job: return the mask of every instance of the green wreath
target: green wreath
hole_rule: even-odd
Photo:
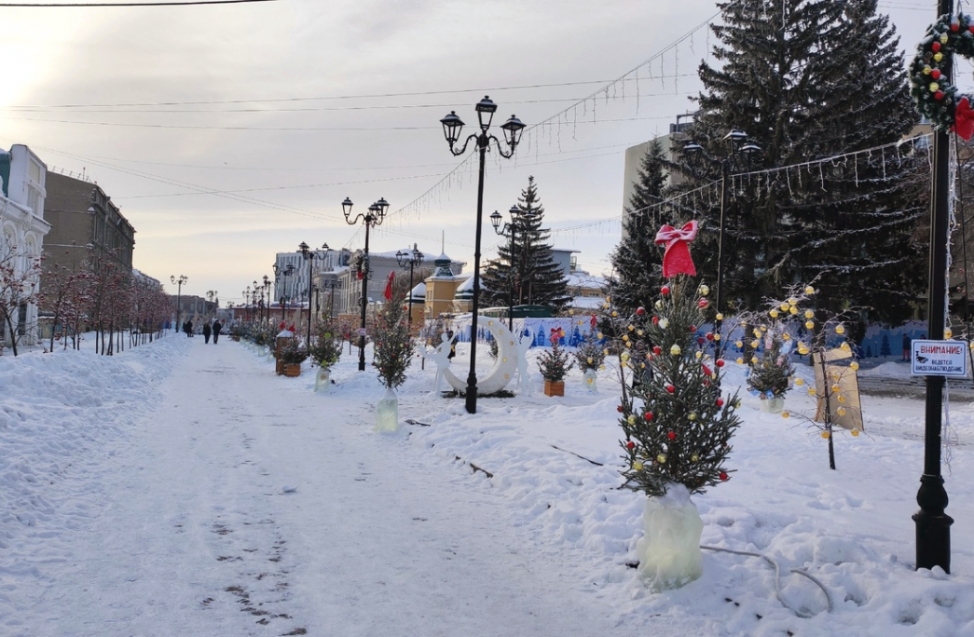
[[[949,66],[955,53],[965,57],[974,57],[974,25],[970,16],[945,14],[929,27],[925,37],[918,46],[918,52],[910,67],[911,92],[919,112],[928,119],[937,131],[952,131],[967,141],[974,135],[974,97],[959,93],[956,87],[950,83],[946,70]]]

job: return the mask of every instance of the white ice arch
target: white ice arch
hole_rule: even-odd
[[[478,325],[482,325],[498,343],[498,353],[493,367],[486,377],[477,381],[477,391],[478,395],[492,394],[501,390],[510,382],[517,368],[518,353],[517,346],[513,333],[508,329],[504,322],[492,317],[478,316]],[[447,367],[443,372],[444,377],[454,390],[461,393],[466,392],[467,383],[461,380]],[[476,339],[476,334],[471,336]]]

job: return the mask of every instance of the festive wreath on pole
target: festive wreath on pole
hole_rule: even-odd
[[[957,88],[949,82],[947,70],[955,53],[968,58],[974,57],[974,25],[970,16],[962,14],[955,15],[945,14],[929,27],[925,37],[918,46],[918,52],[911,65],[910,74],[912,86],[911,92],[920,113],[931,121],[935,129],[942,131],[952,131],[965,140],[969,140],[974,134],[974,96],[959,94]]]

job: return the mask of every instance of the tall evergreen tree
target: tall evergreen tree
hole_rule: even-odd
[[[662,145],[657,138],[650,143],[641,161],[637,179],[625,210],[622,240],[610,256],[614,271],[609,290],[614,305],[625,315],[632,314],[637,307],[649,305],[661,284],[661,250],[654,242],[656,233],[662,224],[671,222],[667,209],[657,205],[661,202],[669,173],[666,169],[668,164]]]
[[[511,287],[513,286],[515,304],[547,305],[557,311],[561,310],[569,300],[566,277],[560,266],[554,262],[549,230],[542,227],[544,212],[533,176],[531,176],[517,203],[519,213],[516,217],[513,250],[510,238],[498,247],[498,259],[490,261],[482,274],[482,297],[487,305],[507,306]]]
[[[729,160],[731,174],[798,164],[894,143],[908,133],[917,119],[909,94],[905,65],[894,29],[876,11],[876,0],[744,0],[720,3],[724,24],[712,27],[719,41],[713,50],[721,68],[700,64],[699,75],[706,89],[698,97],[700,112],[689,134],[715,158]],[[925,156],[905,148],[875,152],[803,168],[730,178],[724,242],[724,298],[731,309],[757,309],[763,298],[777,296],[781,288],[796,281],[817,279],[819,305],[834,312],[852,305],[869,309],[871,318],[898,323],[909,315],[923,287],[923,250],[917,226],[927,207]],[[702,210],[703,231],[697,242],[711,245],[709,250],[697,250],[703,276],[715,281],[719,203]],[[744,130],[762,150],[758,166],[741,165],[723,137],[732,129]],[[721,165],[715,161],[696,183],[720,178]]]

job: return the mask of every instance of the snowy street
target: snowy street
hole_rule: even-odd
[[[141,416],[123,441],[94,451],[85,470],[100,475],[100,491],[85,522],[61,533],[53,552],[48,537],[31,537],[37,576],[4,587],[17,608],[5,607],[0,633],[38,636],[111,635],[330,635],[591,634],[628,634],[617,629],[560,558],[534,550],[510,520],[501,500],[476,478],[400,441],[372,434],[372,405],[366,400],[341,401],[307,391],[308,370],[298,381],[274,376],[273,367],[236,342],[204,346],[202,339],[167,338],[152,347],[180,347],[171,378],[161,384],[157,407]],[[87,478],[77,473],[66,482]]]
[[[170,337],[108,357],[85,350],[0,358],[0,635],[14,637],[366,635],[710,636],[974,636],[974,483],[971,479],[974,409],[963,399],[952,404],[944,472],[952,516],[953,574],[913,570],[915,498],[922,456],[922,402],[911,397],[864,396],[865,434],[836,436],[837,471],[829,471],[823,439],[802,418],[815,403],[796,389],[786,399],[792,418],[762,412],[757,399],[742,392],[742,427],[734,439],[731,480],[694,497],[704,522],[702,544],[767,556],[782,569],[779,594],[772,566],[760,558],[704,550],[704,576],[678,590],[652,594],[635,569],[645,496],[620,488],[618,397],[609,369],[600,376],[598,393],[586,392],[577,369],[569,374],[565,398],[544,397],[534,364],[527,389],[511,399],[481,399],[476,416],[465,413],[462,401],[430,396],[435,371],[414,361],[400,395],[400,434],[374,433],[374,406],[383,393],[372,368],[357,372],[357,353],[343,352],[329,394],[314,394],[314,371],[306,364],[300,378],[276,377],[272,359],[251,344]],[[870,379],[903,377],[905,365],[889,362],[862,373]],[[743,383],[743,366],[727,365],[727,390]],[[454,366],[463,371],[467,352],[460,347]],[[819,579],[827,593],[792,568]]]

